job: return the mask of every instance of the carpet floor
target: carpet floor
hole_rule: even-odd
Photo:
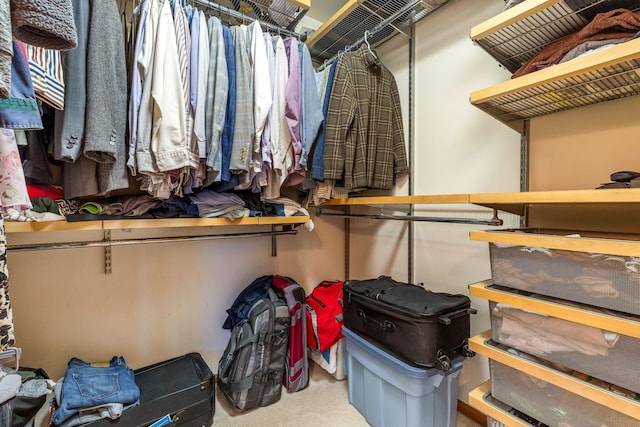
[[[214,427],[239,427],[243,426],[262,427],[363,427],[370,426],[364,416],[353,406],[349,403],[348,396],[347,379],[339,381],[313,363],[310,363],[310,382],[308,387],[296,393],[288,393],[283,389],[281,400],[271,405],[243,412],[239,412],[229,405],[224,396],[217,390]],[[456,421],[456,427],[479,427],[481,426],[459,412]],[[443,426],[428,426],[432,427],[445,427]]]

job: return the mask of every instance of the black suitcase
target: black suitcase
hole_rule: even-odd
[[[115,420],[104,419],[83,425],[93,427],[106,427],[116,425],[124,427],[147,427],[161,420],[166,417],[166,422],[157,424],[164,426],[207,427],[212,426],[215,407],[215,387],[213,374],[199,353],[188,353],[188,354],[134,370],[136,384],[140,389],[140,405],[124,410],[121,416]]]
[[[436,368],[442,371],[447,371],[455,359],[472,356],[476,354],[468,348],[468,339],[470,335],[470,314],[475,314],[477,310],[470,308],[470,300],[466,295],[431,292],[417,285],[398,282],[388,276],[381,276],[376,279],[345,281],[343,288],[343,311],[345,327],[409,363],[424,368]]]

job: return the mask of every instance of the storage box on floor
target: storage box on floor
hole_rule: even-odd
[[[308,352],[309,358],[324,370],[333,376],[337,380],[344,380],[346,377],[346,372],[344,366],[344,338],[341,338],[328,349],[323,352],[318,351],[308,347]]]
[[[461,361],[453,362],[450,371],[443,372],[434,368],[428,369],[414,367],[402,361],[346,328],[343,328],[344,335],[347,379],[349,400],[373,427],[455,427],[456,423],[458,392],[458,381],[462,365]]]
[[[496,284],[632,314],[640,315],[640,257],[552,249],[543,247],[508,245],[489,242],[492,281]],[[633,234],[624,234],[562,231],[562,230],[521,229],[499,231],[507,233],[525,233],[533,237],[540,236],[586,238],[640,242],[640,236]]]

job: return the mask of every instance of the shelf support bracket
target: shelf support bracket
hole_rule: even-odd
[[[104,239],[103,239],[105,243],[104,247],[105,265],[105,274],[111,274],[112,270],[112,266],[111,237],[111,230],[104,230]]]

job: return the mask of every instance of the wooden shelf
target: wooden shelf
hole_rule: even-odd
[[[470,405],[481,412],[506,425],[512,427],[532,427],[532,425],[509,412],[505,408],[501,408],[495,405],[489,400],[490,396],[491,385],[491,381],[487,381],[471,391],[468,396]]]
[[[245,217],[234,220],[223,218],[190,218],[168,219],[133,219],[90,221],[67,222],[63,221],[45,222],[5,222],[5,233],[41,232],[52,231],[78,231],[101,230],[136,229],[147,229],[193,227],[208,227],[243,226],[301,224],[309,222],[310,216],[287,216],[283,217]]]
[[[584,190],[552,191],[526,192],[500,193],[489,193],[471,194],[469,200],[470,203],[500,210],[519,215],[524,215],[526,205],[562,205],[585,204],[625,204],[640,203],[640,189],[636,188],[630,188],[628,189]]]
[[[527,0],[479,24],[471,29],[470,36],[472,40],[486,51],[508,70],[514,72],[538,53],[542,49],[559,38],[577,31],[589,22],[576,13],[561,0]]]
[[[469,295],[531,311],[574,322],[578,319],[581,324],[617,333],[636,338],[640,338],[640,319],[632,316],[624,317],[619,315],[607,314],[591,309],[587,306],[577,305],[568,305],[519,293],[502,290],[491,287],[491,280],[469,285]]]
[[[517,131],[523,133],[524,121],[531,118],[562,111],[640,94],[640,39],[633,40],[562,63],[471,93],[470,103]]]
[[[541,230],[533,229],[528,233],[526,229],[502,230],[470,231],[470,240],[494,243],[533,247],[541,247],[562,250],[634,257],[640,257],[640,235],[633,234],[599,233],[574,231],[550,230]],[[578,233],[581,237],[569,237]]]
[[[523,359],[497,347],[487,344],[491,337],[491,332],[487,331],[482,334],[472,337],[469,341],[470,349],[497,362],[547,382],[582,397],[629,416],[637,419],[640,412],[640,402],[623,397],[613,392],[583,381],[575,377],[537,363]]]

